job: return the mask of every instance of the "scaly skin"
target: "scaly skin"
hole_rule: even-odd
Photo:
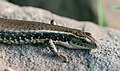
[[[56,44],[64,46],[71,49],[90,49],[88,50],[92,49],[97,48],[97,45],[95,40],[91,35],[90,33],[81,31],[82,30],[73,29],[61,26],[56,25],[52,24],[54,23],[50,24],[38,22],[28,21],[17,20],[7,19],[0,18],[0,41],[1,43],[12,44],[31,44],[42,43],[40,42],[45,43],[46,41],[50,41],[47,44],[51,47],[51,51],[54,53],[58,56],[66,60],[67,62],[67,57],[65,55],[58,53],[58,52],[55,45],[53,44]]]

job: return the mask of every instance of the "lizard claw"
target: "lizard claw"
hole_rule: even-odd
[[[62,59],[65,61],[63,62],[68,62],[68,59],[66,55],[61,53],[57,53],[56,55]]]

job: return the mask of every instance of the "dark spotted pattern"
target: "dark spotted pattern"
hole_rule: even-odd
[[[97,47],[97,45],[86,40],[87,39],[81,38],[73,34],[69,33],[63,33],[52,31],[47,31],[49,32],[45,31],[47,32],[43,31],[45,32],[41,31],[43,32],[33,31],[23,31],[25,32],[21,31],[7,31],[3,30],[5,31],[0,31],[0,41],[1,43],[12,44],[24,44],[33,43],[31,44],[41,43],[41,39],[44,39],[42,40],[47,39],[51,39],[55,41],[60,41],[65,42],[72,43],[79,46],[92,47],[90,46],[95,47]],[[43,42],[44,44],[44,41]]]
[[[14,44],[19,44],[24,43],[22,44],[29,43],[39,43],[40,39],[49,39],[61,41],[66,42],[70,40],[69,36],[73,35],[72,34],[68,34],[62,33],[64,34],[59,33],[47,32],[22,32],[8,31],[0,31],[0,42],[11,44],[13,43]]]

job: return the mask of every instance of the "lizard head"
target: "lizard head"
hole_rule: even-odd
[[[74,47],[78,49],[90,49],[88,50],[93,49],[97,48],[97,45],[95,41],[94,42],[89,39],[89,38],[81,36],[72,35],[70,36],[70,40],[69,44]],[[93,38],[92,38],[92,39],[96,40]]]

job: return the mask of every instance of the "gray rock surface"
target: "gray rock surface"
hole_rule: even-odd
[[[6,18],[24,20],[35,21],[49,23],[51,19],[55,19],[55,20],[57,23],[57,25],[61,25],[64,26],[79,29],[83,29],[83,27],[85,31],[90,32],[95,39],[101,44],[98,48],[94,50],[89,54],[89,51],[85,50],[74,50],[66,49],[62,47],[58,47],[59,50],[67,55],[69,59],[69,61],[68,63],[64,63],[59,59],[55,57],[52,56],[52,54],[48,48],[41,48],[40,46],[26,45],[6,45],[1,43],[0,46],[0,71],[4,71],[4,69],[8,69],[10,71],[52,71],[119,71],[120,69],[120,31],[111,28],[105,27],[101,28],[94,24],[95,23],[85,21],[83,22],[70,19],[56,15],[48,11],[41,9],[30,7],[21,7],[1,0],[0,3],[0,17],[2,18]]]

